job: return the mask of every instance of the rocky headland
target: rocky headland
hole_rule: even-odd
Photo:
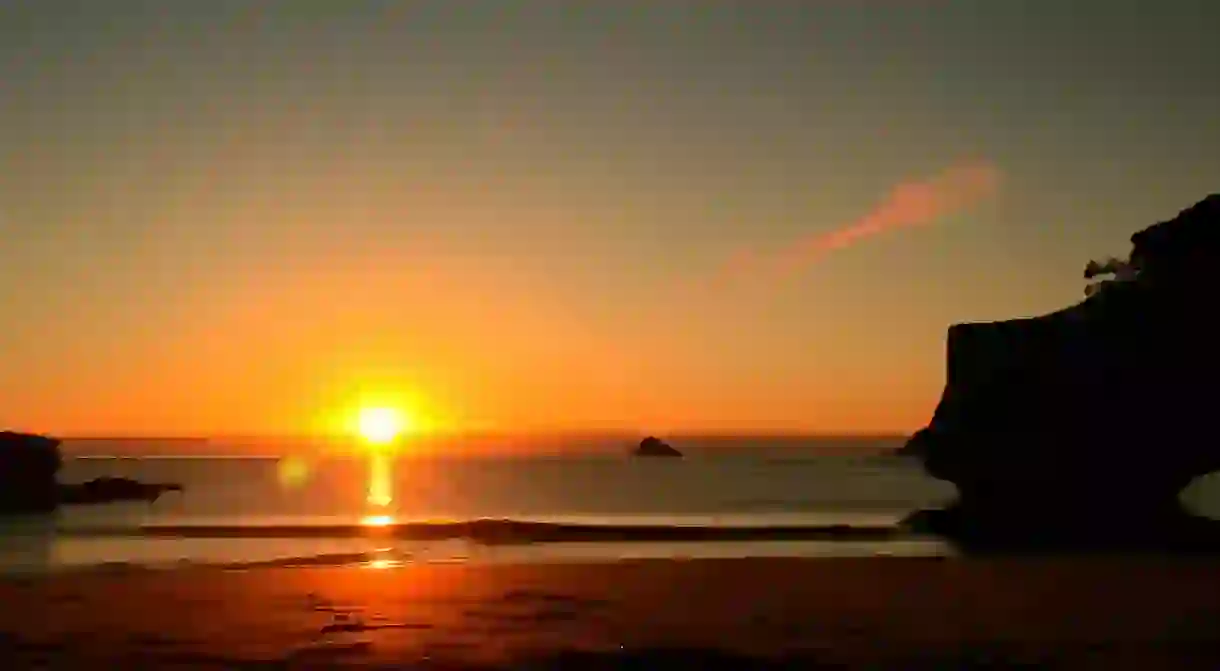
[[[165,492],[182,490],[182,486],[172,483],[144,483],[125,478],[101,477],[81,483],[59,483],[57,477],[63,462],[59,439],[35,434],[4,431],[0,433],[0,514],[33,514],[54,512],[60,505],[139,501],[154,502]]]
[[[1129,259],[1089,263],[1084,278],[1103,280],[1089,286],[1082,302],[1044,316],[991,323],[956,324],[948,329],[945,390],[928,426],[915,433],[901,452],[919,459],[928,474],[956,485],[958,498],[948,509],[915,512],[906,522],[912,528],[944,536],[966,551],[1089,550],[1220,551],[1220,523],[1191,514],[1180,505],[1179,494],[1194,478],[1220,469],[1220,448],[1213,419],[1220,376],[1220,324],[1211,314],[1220,258],[1220,195],[1216,193],[1170,219],[1133,234]]]

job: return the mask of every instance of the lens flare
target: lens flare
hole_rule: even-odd
[[[286,489],[296,489],[306,484],[310,476],[310,465],[305,459],[295,456],[289,456],[277,461],[277,478],[281,486]]]

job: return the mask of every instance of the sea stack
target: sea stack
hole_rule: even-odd
[[[641,441],[634,452],[634,456],[663,457],[681,457],[682,455],[679,451],[655,436],[648,436]]]
[[[58,439],[40,435],[0,430],[0,514],[48,513],[54,511],[58,502],[58,488],[56,476],[62,462]]]
[[[945,536],[965,551],[1084,550],[1220,551],[1220,524],[1184,511],[1178,495],[1195,477],[1220,469],[1220,446],[1214,422],[1220,377],[1220,324],[1216,290],[1220,285],[1220,197],[1217,193],[1170,219],[1134,234],[1129,259],[1086,267],[1086,277],[1113,272],[1116,279],[1092,286],[1085,301],[1044,316],[991,323],[955,324],[948,329],[945,389],[929,425],[915,434],[902,452],[918,458],[931,476],[956,484],[959,498],[946,510],[921,511],[906,520],[912,528]]]

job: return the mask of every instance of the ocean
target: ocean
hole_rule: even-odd
[[[874,451],[852,454],[852,450],[702,450],[684,444],[685,459],[638,459],[621,452],[523,457],[486,456],[422,457],[369,453],[357,456],[239,458],[197,456],[67,457],[60,480],[78,482],[101,476],[122,476],[147,481],[182,483],[185,492],[164,494],[155,504],[129,503],[64,507],[54,515],[0,522],[0,570],[7,573],[122,566],[355,564],[382,567],[412,562],[567,561],[635,557],[910,555],[949,553],[937,539],[878,535],[913,510],[950,501],[954,488],[926,476],[914,460]],[[1188,500],[1205,512],[1220,511],[1220,488],[1205,482],[1188,493]]]

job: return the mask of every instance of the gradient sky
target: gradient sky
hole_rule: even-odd
[[[911,430],[927,420],[942,389],[945,328],[953,322],[1026,316],[1059,308],[1082,297],[1087,259],[1128,252],[1128,235],[1220,189],[1220,4],[1212,0],[926,0],[480,2],[1,0],[0,10],[0,425],[60,433],[268,433],[304,431],[359,398],[401,404],[430,424],[446,428],[869,432]]]

